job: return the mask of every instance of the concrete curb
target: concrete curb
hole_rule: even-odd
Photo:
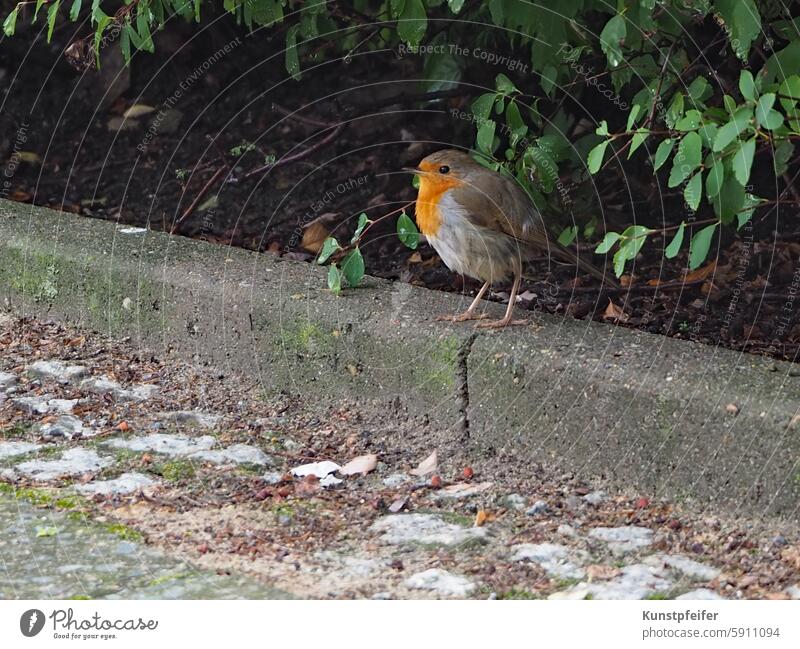
[[[0,200],[0,296],[6,309],[18,314],[54,317],[116,336],[130,336],[141,348],[218,367],[221,371],[253,374],[267,393],[288,390],[316,403],[338,403],[351,398],[389,418],[415,417],[419,423],[419,439],[394,441],[399,446],[437,447],[478,461],[491,459],[515,471],[529,471],[539,462],[588,476],[602,476],[647,494],[690,497],[735,509],[796,517],[800,494],[800,423],[792,421],[800,412],[800,371],[793,365],[597,323],[537,314],[535,326],[478,334],[471,325],[434,322],[433,315],[462,309],[468,299],[368,277],[364,287],[337,298],[325,290],[325,270],[312,265],[117,225]],[[499,315],[503,307],[488,307]]]

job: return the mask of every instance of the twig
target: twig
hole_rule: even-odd
[[[170,234],[173,234],[178,226],[186,220],[194,211],[203,198],[210,189],[228,168],[227,164],[223,164],[223,166],[219,167],[197,194],[192,202],[175,222],[170,230]]]

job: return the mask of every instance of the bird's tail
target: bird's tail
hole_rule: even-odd
[[[581,255],[577,254],[573,251],[557,242],[549,242],[549,253],[554,256],[560,258],[564,261],[574,264],[582,271],[600,280],[607,285],[614,288],[619,288],[619,284],[616,280],[587,260],[589,253]]]

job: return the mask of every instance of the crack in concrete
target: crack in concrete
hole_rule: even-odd
[[[469,421],[469,413],[470,399],[468,375],[468,362],[471,351],[475,341],[478,337],[479,333],[472,333],[459,348],[457,358],[457,369],[459,381],[457,388],[457,395],[459,400],[460,428],[462,441],[468,441],[470,436]]]

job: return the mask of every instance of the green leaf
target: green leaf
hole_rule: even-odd
[[[557,82],[558,73],[556,68],[552,65],[547,64],[542,70],[540,83],[543,90],[547,96],[551,96]]]
[[[36,22],[38,15],[39,12],[42,7],[45,3],[45,0],[36,0],[36,4],[33,17],[32,22]]]
[[[589,153],[587,158],[588,168],[591,174],[595,174],[600,170],[606,149],[609,143],[609,140],[605,140],[594,147]]]
[[[739,83],[739,88],[742,95],[746,100],[756,102],[756,93],[755,82],[752,73],[748,70],[742,70],[740,74]]]
[[[348,253],[342,262],[342,272],[349,286],[354,288],[358,286],[363,278],[365,273],[365,264],[360,249],[357,247],[349,253]]]
[[[715,211],[725,225],[731,222],[743,205],[745,200],[745,188],[731,175],[726,175],[722,187],[718,195],[711,200]]]
[[[665,163],[673,149],[674,145],[674,139],[669,138],[662,141],[657,148],[654,160],[653,167],[654,172],[658,170]]]
[[[330,257],[333,254],[337,251],[342,249],[337,240],[332,237],[327,237],[324,242],[321,250],[317,259],[317,264],[324,264]]]
[[[334,262],[329,268],[327,281],[328,283],[328,287],[334,294],[338,295],[341,293],[342,285],[342,273]]]
[[[510,79],[504,74],[501,73],[496,76],[495,84],[496,82],[496,88],[498,92],[504,95],[509,95],[513,93],[519,93],[519,91]]]
[[[416,48],[420,43],[427,29],[427,18],[425,6],[422,0],[406,0],[403,10],[397,23],[397,30],[399,37],[409,45]]]
[[[664,252],[665,257],[669,259],[676,257],[679,252],[681,246],[684,238],[685,222],[682,221],[675,235],[670,243],[667,247]]]
[[[631,145],[628,156],[629,160],[634,153],[646,140],[650,133],[649,129],[639,128],[634,134],[631,140]]]
[[[540,183],[543,191],[546,193],[552,192],[559,179],[558,170],[558,165],[550,154],[548,150],[539,146],[529,146],[524,153],[523,159],[527,167],[535,172],[536,177]]]
[[[55,23],[57,18],[61,0],[54,0],[56,1],[49,5],[47,13],[47,42],[50,43],[52,38],[53,30],[54,32]]]
[[[450,9],[454,14],[458,14],[464,6],[465,0],[448,0],[448,5]]]
[[[69,15],[70,20],[74,22],[78,19],[80,11],[82,4],[82,0],[73,0],[70,10]]]
[[[781,95],[780,102],[783,108],[790,114],[792,113],[797,101],[800,101],[800,76],[795,74],[785,79],[779,87],[778,94]]]
[[[511,130],[512,137],[510,138],[511,144],[515,146],[518,140],[526,135],[528,127],[524,122],[520,113],[518,105],[515,101],[510,101],[505,112],[506,122]]]
[[[496,93],[486,93],[479,96],[473,103],[471,108],[474,115],[480,120],[485,120],[489,118],[496,97]]]
[[[287,71],[296,81],[301,78],[300,66],[297,47],[297,35],[300,28],[300,24],[294,24],[287,30],[286,37],[285,65]]]
[[[626,130],[628,131],[632,130],[633,127],[642,108],[640,104],[634,104],[631,109],[627,119]],[[606,133],[600,135],[608,135],[607,128],[606,126]]]
[[[788,171],[788,164],[792,157],[794,152],[794,145],[792,141],[787,138],[779,143],[776,147],[773,155],[775,172],[776,176],[779,176]]]
[[[419,232],[416,225],[405,212],[402,212],[397,221],[397,233],[399,238],[404,245],[411,249],[415,249],[418,247],[419,239]]]
[[[718,158],[709,171],[706,182],[706,192],[708,197],[711,198],[716,197],[719,193],[723,184],[725,176],[725,166],[722,158]]]
[[[698,209],[702,196],[702,172],[698,170],[692,177],[686,185],[684,189],[684,198],[687,204],[692,211],[696,211]]]
[[[390,10],[392,18],[399,18],[404,10],[405,4],[405,0],[390,0]]]
[[[5,19],[3,25],[3,30],[5,35],[10,37],[14,35],[15,31],[17,18],[18,16],[19,6],[17,5]]]
[[[728,33],[731,46],[737,57],[742,61],[747,61],[752,43],[761,34],[761,18],[754,0],[715,0],[714,9],[722,19]]]
[[[682,93],[676,93],[673,98],[667,111],[664,117],[665,121],[670,128],[674,128],[678,120],[683,116],[684,110],[684,97]]]
[[[702,122],[702,114],[697,110],[693,109],[686,112],[685,116],[678,120],[675,124],[675,129],[682,131],[691,131],[699,128]]]
[[[744,107],[737,110],[732,119],[718,130],[713,147],[713,152],[718,152],[724,149],[740,135],[749,130],[749,123],[753,114],[751,108]]]
[[[756,141],[754,137],[742,143],[734,155],[731,164],[734,174],[738,182],[744,187],[748,184],[756,146]]]
[[[783,116],[771,107],[775,104],[776,95],[773,93],[765,93],[759,100],[755,112],[755,117],[758,123],[768,130],[774,130],[780,127],[783,123]]]
[[[36,537],[46,537],[57,536],[58,532],[57,528],[52,526],[36,526]]]
[[[746,194],[742,209],[737,214],[737,229],[740,229],[744,225],[752,218],[755,208],[766,200],[750,194]]]
[[[676,154],[673,160],[673,164],[668,182],[668,187],[673,188],[679,185],[694,172],[701,163],[702,157],[702,145],[700,136],[695,132],[691,132],[684,136],[680,143]]]
[[[126,65],[130,65],[131,55],[131,39],[130,35],[132,31],[132,26],[127,22],[121,29],[120,38],[120,46],[124,61]]]
[[[564,246],[569,246],[575,239],[578,233],[578,227],[579,226],[575,225],[570,227],[565,228],[561,233],[558,238],[558,243]]]
[[[719,223],[715,223],[702,229],[693,235],[690,243],[689,262],[689,268],[693,270],[699,267],[705,260],[708,254],[713,236]]]
[[[609,135],[607,120],[602,120],[594,132],[598,135],[605,136]]]
[[[371,222],[365,213],[361,213],[358,220],[357,227],[351,240],[351,244],[355,244],[362,234],[367,225]]]
[[[702,102],[709,98],[713,94],[713,90],[707,80],[701,76],[697,76],[690,85],[687,90],[689,96],[697,103]]]
[[[617,14],[607,22],[600,35],[600,41],[601,49],[606,55],[610,67],[615,68],[622,62],[623,58],[621,47],[626,37],[626,25],[625,20],[622,15]]]
[[[480,152],[491,156],[494,150],[494,139],[496,124],[493,120],[487,120],[482,123],[478,130],[476,140],[478,149]]]
[[[596,247],[594,252],[597,254],[604,254],[608,252],[611,248],[621,237],[620,233],[614,232],[607,232],[604,238],[598,246]]]

